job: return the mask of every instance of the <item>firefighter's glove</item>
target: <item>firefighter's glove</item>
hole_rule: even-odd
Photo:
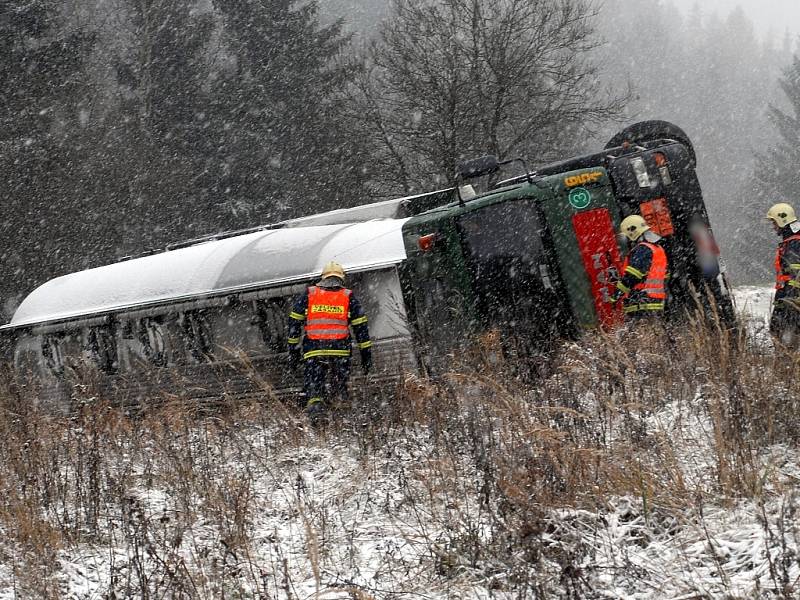
[[[301,348],[299,346],[295,347],[290,347],[288,357],[288,368],[292,371],[296,371],[299,367],[301,362],[302,356]]]
[[[361,350],[361,366],[364,374],[367,375],[372,369],[372,357],[371,350],[368,348]]]

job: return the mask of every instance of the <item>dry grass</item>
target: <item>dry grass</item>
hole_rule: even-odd
[[[368,475],[371,464],[413,456],[395,466],[404,514],[412,515],[407,543],[421,549],[419,564],[405,567],[409,576],[450,582],[477,574],[488,582],[503,572],[501,587],[513,587],[515,594],[547,597],[554,585],[580,598],[582,545],[556,547],[543,541],[553,533],[552,510],[567,508],[601,509],[615,496],[639,497],[646,517],[656,522],[692,509],[709,499],[762,498],[770,481],[758,454],[767,445],[800,442],[800,382],[796,354],[766,351],[742,334],[697,321],[671,337],[657,327],[595,335],[560,348],[547,375],[532,381],[513,376],[525,369],[507,362],[497,336],[484,336],[450,372],[432,380],[410,376],[393,392],[341,410],[324,430],[309,429],[302,414],[266,393],[257,401],[226,400],[212,413],[197,410],[179,398],[132,416],[93,395],[90,382],[74,386],[75,413],[65,418],[39,410],[18,388],[8,387],[0,396],[0,528],[7,538],[0,555],[8,551],[20,597],[59,597],[57,553],[88,546],[125,549],[125,558],[109,560],[107,592],[130,597],[297,597],[289,563],[278,541],[268,562],[259,553],[254,522],[270,500],[259,497],[259,480],[279,476],[282,457],[337,442],[348,444]],[[353,524],[338,522],[336,509],[312,497],[298,484],[294,501],[317,594],[323,597],[326,568],[343,557],[334,551],[335,535],[355,537]],[[701,480],[689,473],[673,436],[676,427],[699,414],[708,415],[711,478]],[[340,590],[355,598],[382,597],[380,592],[341,578],[327,590]],[[146,496],[157,491],[165,496],[160,515],[146,509]],[[662,427],[653,416],[669,407],[675,421]],[[212,532],[201,540],[197,523]],[[353,488],[369,487],[366,475]]]

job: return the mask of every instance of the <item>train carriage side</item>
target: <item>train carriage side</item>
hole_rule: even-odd
[[[615,199],[623,217],[633,214],[641,214],[652,228],[664,237],[664,245],[670,257],[670,298],[668,309],[671,317],[679,317],[701,305],[710,315],[719,315],[728,326],[736,322],[733,300],[718,247],[715,241],[696,170],[696,157],[691,141],[679,127],[664,121],[646,121],[626,127],[610,140],[604,151],[576,157],[537,168],[534,173],[539,176],[566,176],[577,169],[603,169],[610,179]],[[524,181],[529,175],[502,181],[498,187]]]
[[[43,284],[22,302],[10,324],[2,328],[4,338],[13,341],[16,371],[39,388],[41,402],[53,408],[68,409],[74,382],[89,377],[101,393],[124,405],[171,397],[216,400],[225,395],[241,397],[267,392],[286,397],[301,391],[300,375],[286,372],[286,319],[292,299],[317,278],[325,261],[339,260],[349,272],[349,281],[364,302],[373,336],[375,373],[369,379],[375,390],[415,368],[397,268],[405,259],[401,228],[404,220],[385,219],[372,222],[269,230],[191,246],[68,275]],[[360,380],[360,369],[354,369],[354,380]]]
[[[582,169],[507,186],[463,203],[453,203],[411,218],[404,228],[408,258],[402,269],[406,302],[414,323],[430,359],[446,360],[463,350],[462,343],[474,333],[494,328],[510,340],[527,344],[526,353],[545,352],[555,338],[572,336],[589,327],[614,324],[620,315],[610,301],[620,257],[615,228],[619,222],[619,212],[607,174],[603,168]]]

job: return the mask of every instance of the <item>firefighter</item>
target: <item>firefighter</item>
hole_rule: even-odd
[[[784,344],[791,345],[798,341],[798,333],[800,327],[800,222],[797,218],[793,207],[785,203],[777,203],[771,207],[765,218],[771,221],[774,231],[782,238],[778,246],[775,259],[776,282],[773,309],[770,321],[770,332]]]
[[[665,250],[659,243],[661,237],[651,230],[644,219],[638,215],[632,215],[625,218],[620,225],[620,233],[633,246],[625,262],[621,280],[616,283],[616,291],[611,301],[615,302],[622,300],[625,317],[663,316],[667,297],[666,286],[668,275],[668,262]]]
[[[292,371],[304,360],[304,388],[307,412],[313,419],[321,416],[326,411],[326,402],[337,396],[347,400],[351,360],[351,326],[361,355],[361,365],[365,376],[372,367],[371,346],[366,316],[360,303],[351,290],[345,287],[345,273],[342,266],[334,261],[325,265],[319,283],[310,287],[295,300],[288,319],[289,364]],[[326,385],[330,378],[330,398],[326,398]],[[305,331],[301,341],[303,326]]]

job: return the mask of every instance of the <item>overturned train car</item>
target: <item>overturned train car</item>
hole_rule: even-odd
[[[227,394],[238,397],[272,392],[279,396],[300,395],[301,379],[286,369],[286,319],[293,297],[316,280],[325,261],[342,263],[369,316],[375,367],[366,389],[378,390],[409,372],[444,370],[476,332],[496,329],[508,349],[525,354],[546,352],[552,340],[576,336],[590,327],[612,326],[620,320],[619,308],[610,302],[623,253],[615,231],[622,217],[639,211],[664,238],[672,261],[671,306],[674,315],[703,303],[722,314],[733,314],[730,296],[716,256],[702,250],[712,236],[696,175],[691,144],[681,131],[651,124],[631,127],[603,151],[527,172],[478,195],[466,194],[466,187],[367,205],[177,244],[163,252],[56,278],[33,291],[20,305],[11,322],[0,329],[19,376],[34,382],[39,400],[55,407],[69,407],[75,372],[89,371],[102,392],[122,405],[177,396],[215,400]],[[353,369],[355,384],[363,384],[359,369]]]
[[[293,297],[317,277],[328,256],[338,257],[350,270],[350,282],[360,293],[369,312],[375,360],[380,372],[373,384],[414,366],[398,275],[398,266],[405,258],[401,220],[385,220],[378,222],[269,229],[200,242],[184,247],[60,277],[40,286],[24,300],[3,332],[11,344],[17,374],[32,382],[42,403],[60,408],[69,403],[74,382],[90,375],[100,392],[124,406],[173,396],[215,400],[226,394],[239,397],[271,390],[280,395],[297,393],[302,388],[300,378],[285,369],[286,320]]]

